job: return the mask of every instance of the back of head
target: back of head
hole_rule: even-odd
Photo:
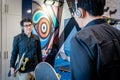
[[[91,15],[95,16],[99,16],[103,15],[104,11],[104,7],[106,2],[106,0],[78,0],[78,2],[77,6],[85,10]]]

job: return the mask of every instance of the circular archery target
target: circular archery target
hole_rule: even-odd
[[[32,10],[32,14],[33,14],[32,18],[34,25],[34,33],[35,33],[39,36],[41,44],[40,43],[42,51],[44,49],[46,49],[47,50],[52,43],[54,38],[54,34],[53,34],[55,30],[55,28],[59,27],[58,26],[58,22],[54,12],[54,10],[52,6],[43,4],[36,2],[31,3],[35,6],[34,7]]]
[[[49,21],[45,18],[41,18],[38,24],[38,30],[40,37],[44,39],[45,38],[49,35],[51,28]]]

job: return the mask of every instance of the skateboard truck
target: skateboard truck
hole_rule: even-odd
[[[25,66],[26,64],[29,60],[30,59],[26,58],[22,61],[22,65],[24,66],[21,67],[21,71],[24,71],[25,70]]]

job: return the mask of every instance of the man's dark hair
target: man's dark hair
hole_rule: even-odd
[[[103,15],[104,11],[104,7],[106,2],[106,0],[78,0],[78,2],[77,6],[80,7],[85,10],[90,14],[94,16],[99,16]]]
[[[29,22],[33,23],[31,19],[29,18],[24,18],[24,19],[20,21],[20,25],[23,27],[24,26],[24,22]]]

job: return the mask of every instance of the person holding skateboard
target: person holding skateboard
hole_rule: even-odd
[[[41,50],[39,37],[33,34],[32,33],[32,24],[33,24],[31,19],[27,18],[26,18],[24,19],[20,22],[20,24],[22,29],[22,33],[21,33],[14,37],[13,44],[13,49],[11,54],[10,65],[11,75],[16,74],[16,68],[18,71],[18,76],[19,80],[28,80],[29,76],[27,75],[31,73],[34,74],[33,72],[35,68],[38,63],[42,62],[42,55]],[[19,55],[18,64],[16,65],[17,58]]]

